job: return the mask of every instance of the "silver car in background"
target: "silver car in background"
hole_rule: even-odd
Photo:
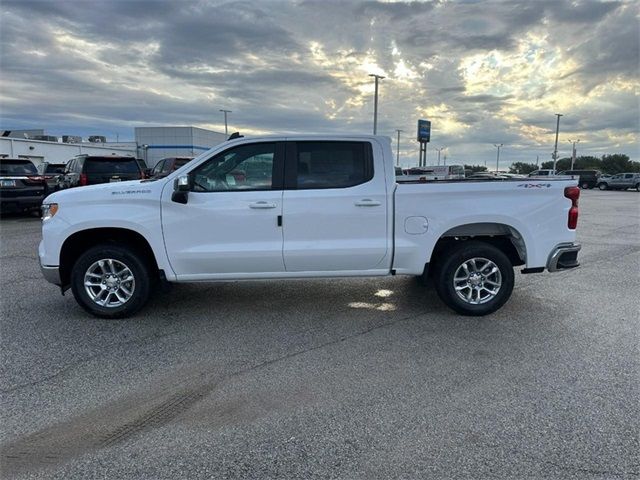
[[[639,192],[640,192],[640,173],[621,173],[615,175],[610,178],[600,178],[597,186],[601,190],[626,190],[632,188]]]

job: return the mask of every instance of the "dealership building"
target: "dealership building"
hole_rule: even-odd
[[[143,159],[148,167],[153,167],[160,159],[168,157],[193,157],[226,140],[226,134],[191,126],[180,126],[176,127],[135,127],[134,132],[135,142],[108,142],[105,136],[96,135],[88,137],[87,141],[78,136],[66,135],[59,137],[48,135],[42,129],[24,130],[5,130],[0,137],[0,158],[22,158],[32,160],[36,165],[46,162],[54,164],[66,163],[76,155],[113,156],[131,156]]]

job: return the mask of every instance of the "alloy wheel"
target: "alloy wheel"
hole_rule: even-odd
[[[498,266],[491,260],[484,258],[476,257],[464,261],[456,270],[453,279],[454,289],[459,298],[467,303],[475,305],[487,303],[496,297],[502,285],[502,275]]]
[[[84,277],[84,284],[85,290],[90,299],[96,304],[102,307],[112,308],[121,306],[131,299],[135,290],[135,278],[130,268],[122,262],[118,260],[108,258],[99,260],[90,265],[86,271]]]

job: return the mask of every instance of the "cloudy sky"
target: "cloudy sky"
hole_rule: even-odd
[[[429,164],[436,160],[435,147],[447,147],[448,161],[458,163],[495,164],[495,143],[504,143],[501,160],[530,162],[551,160],[555,130],[555,113],[561,113],[559,154],[570,156],[570,139],[580,139],[578,154],[625,153],[640,161],[639,50],[639,3],[633,0],[605,1],[519,0],[500,1],[448,0],[416,2],[388,1],[167,1],[1,0],[0,129],[44,128],[51,134],[104,134],[111,139],[132,139],[134,126],[193,125],[224,132],[222,109],[230,109],[230,128],[246,134],[293,132],[334,132],[367,133],[372,132],[373,82],[368,73],[381,73],[378,133],[394,137],[401,128],[401,160],[407,166],[417,159],[416,123],[419,118],[432,120],[432,141],[429,145]]]

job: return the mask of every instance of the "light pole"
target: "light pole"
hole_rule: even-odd
[[[497,149],[497,154],[496,169],[496,173],[498,173],[499,169],[499,162],[500,152],[500,148],[504,146],[503,145],[502,143],[500,144],[494,144],[494,148],[495,146]]]
[[[557,123],[556,128],[555,141],[553,157],[554,163],[553,167],[554,173],[554,175],[556,171],[557,155],[557,149],[558,141],[559,129],[560,117],[564,115],[558,113],[554,115],[558,116],[557,117]]]
[[[576,144],[580,142],[580,139],[573,141],[572,140],[568,140],[573,146],[572,151],[571,170],[575,169],[574,168],[574,163],[576,159]]]
[[[232,111],[223,109],[220,109],[219,111],[224,113],[225,132],[225,135],[228,135],[228,131],[227,116],[228,113],[232,113]]]
[[[436,148],[434,149],[438,152],[438,156],[437,165],[440,165],[440,161],[441,151],[445,149],[447,147],[439,147],[441,148]]]
[[[397,163],[398,167],[400,165],[399,161],[400,145],[400,133],[403,131],[399,129],[396,130],[397,134]]]
[[[379,80],[386,78],[380,75],[374,74],[369,74],[370,77],[374,77],[375,81],[374,105],[374,113],[373,134],[376,135],[377,133],[377,124],[378,102],[378,90]]]

